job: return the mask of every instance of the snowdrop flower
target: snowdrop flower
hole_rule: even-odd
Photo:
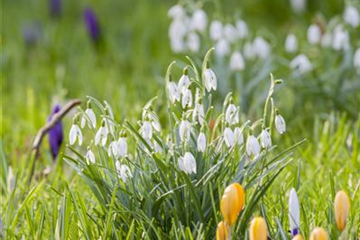
[[[102,120],[102,122],[101,126],[96,134],[95,139],[95,144],[96,146],[99,145],[100,142],[102,146],[105,146],[106,142],[107,142],[108,130],[105,123],[105,120]]]
[[[194,173],[196,174],[196,161],[194,157],[190,152],[186,152],[184,156],[179,158],[179,166],[180,170],[181,170],[189,174]]]
[[[200,132],[200,133],[197,140],[197,150],[200,152],[204,153],[206,148],[206,137],[204,133],[202,132]]]
[[[197,102],[193,111],[193,122],[198,121],[201,126],[204,124],[205,120],[204,106],[203,105],[200,101],[198,104]]]
[[[196,30],[202,32],[206,29],[207,23],[207,16],[204,10],[200,9],[196,9],[193,14],[191,20],[191,26],[192,30]]]
[[[229,42],[224,38],[219,39],[215,46],[215,50],[216,54],[220,57],[223,57],[229,54],[231,49]]]
[[[187,106],[190,107],[192,106],[193,97],[191,91],[188,89],[187,89],[183,92],[182,101],[182,107],[185,109]]]
[[[285,133],[286,129],[286,124],[284,119],[277,111],[275,118],[275,127],[279,134],[281,134]]]
[[[108,155],[109,157],[114,156],[116,159],[119,155],[118,152],[118,148],[117,141],[112,141],[109,146],[108,149]]]
[[[253,49],[254,49],[256,54],[260,59],[264,59],[268,57],[270,53],[270,46],[268,42],[264,39],[260,37],[256,37],[253,43]]]
[[[255,136],[251,135],[249,135],[247,139],[246,146],[246,150],[248,155],[250,156],[252,153],[255,157],[256,156],[260,153],[260,146],[258,142],[258,141]]]
[[[320,42],[321,36],[321,31],[320,27],[316,24],[312,24],[308,29],[307,34],[307,38],[309,43],[312,44],[316,44]]]
[[[312,65],[310,61],[305,54],[301,54],[297,56],[290,62],[290,68],[297,71],[301,74],[304,74],[312,70]]]
[[[254,58],[256,53],[255,52],[253,44],[250,42],[246,42],[244,46],[244,54],[246,58],[251,60],[252,59]]]
[[[244,139],[243,134],[239,127],[236,127],[234,130],[235,141],[237,141],[237,144],[240,145],[244,143]]]
[[[7,180],[7,188],[8,192],[12,192],[14,190],[16,181],[16,178],[13,172],[13,170],[11,166],[10,165],[8,169]]]
[[[225,115],[225,119],[227,123],[231,125],[239,123],[239,117],[238,112],[239,114],[239,108],[238,108],[233,104],[229,104],[226,110]]]
[[[348,49],[350,44],[349,41],[349,33],[340,25],[338,25],[335,29],[333,35],[333,43],[332,45],[335,50],[346,50]]]
[[[235,145],[235,137],[234,133],[231,129],[227,127],[226,129],[225,127],[224,134],[224,139],[225,143],[229,149]]]
[[[217,78],[215,74],[212,69],[211,69],[207,67],[204,71],[203,76],[204,77],[205,87],[208,92],[210,92],[212,89],[215,90],[217,89]]]
[[[243,57],[240,52],[234,52],[231,57],[230,60],[230,69],[233,71],[240,71],[244,69],[245,67],[245,62]]]
[[[85,155],[86,162],[89,166],[91,164],[89,163],[95,164],[95,156],[91,149],[89,147]]]
[[[184,93],[188,88],[190,84],[190,79],[188,75],[188,70],[186,66],[183,71],[183,75],[181,76],[179,80],[177,89],[182,93]]]
[[[77,123],[73,123],[73,124],[70,130],[69,135],[69,141],[70,145],[74,145],[76,141],[78,141],[78,145],[81,146],[83,141],[83,138],[82,133]]]
[[[182,38],[171,38],[170,42],[171,50],[175,53],[179,53],[185,51],[185,44]]]
[[[223,25],[220,21],[217,20],[213,21],[210,25],[210,36],[211,40],[215,41],[220,39],[221,38],[223,33],[222,34],[223,30]]]
[[[181,141],[188,141],[190,140],[191,126],[190,122],[186,120],[182,120],[184,121],[181,121],[179,128],[179,134]]]
[[[248,35],[248,28],[246,22],[242,20],[238,20],[237,22],[236,20],[236,24],[237,34],[240,39],[246,38]]]
[[[355,51],[354,56],[354,58],[353,63],[355,68],[357,68],[359,73],[360,73],[360,48],[359,48]]]
[[[190,50],[190,51],[195,52],[195,53],[199,51],[200,47],[200,39],[197,33],[193,32],[191,32],[187,37],[187,45]]]
[[[118,151],[118,155],[121,157],[122,157],[126,156],[128,152],[127,139],[124,137],[120,137],[117,142]]]
[[[327,47],[331,46],[332,42],[332,35],[329,33],[325,33],[322,37],[321,42],[321,46],[323,47]]]
[[[87,110],[86,108],[85,113],[90,120],[92,128],[96,128],[96,117],[92,109],[90,99],[87,103]],[[81,128],[84,128],[86,123],[86,119],[84,115],[81,119]]]
[[[183,6],[179,5],[174,5],[174,6],[170,8],[168,12],[168,16],[174,19],[183,17],[186,13],[185,12],[185,8],[184,10]]]
[[[158,143],[156,140],[153,141],[154,145],[153,143],[154,147],[154,152],[157,153],[162,153],[163,149],[162,148]]]
[[[129,177],[131,178],[132,176],[131,172],[129,167],[123,164],[119,164],[121,163],[118,161],[116,161],[115,166],[116,164],[116,169],[118,173],[118,178],[121,178],[124,183],[126,183],[126,182]]]
[[[263,148],[270,148],[272,145],[271,137],[269,133],[266,129],[263,129],[260,135],[260,139],[261,145]]]
[[[296,36],[293,34],[289,34],[286,39],[285,44],[285,49],[287,53],[293,53],[297,51],[298,45]]]
[[[175,102],[180,100],[180,90],[176,84],[177,83],[171,82],[169,82],[168,85],[169,96],[170,102],[174,104]]]
[[[359,26],[360,22],[360,18],[359,11],[353,6],[347,6],[345,10],[343,18],[344,18],[344,21],[353,27],[356,28]]]
[[[304,11],[306,7],[306,0],[290,0],[291,7],[294,12],[299,13],[304,12]]]
[[[143,138],[148,140],[152,138],[152,136],[153,132],[151,123],[148,121],[144,121],[142,127],[140,128],[140,132]]]
[[[231,43],[235,42],[236,41],[238,37],[236,29],[233,25],[228,23],[224,27],[224,35],[227,40]]]
[[[292,188],[290,192],[289,203],[289,216],[290,228],[292,236],[295,236],[299,234],[300,222],[300,214],[299,203],[298,199],[297,194],[294,188]]]
[[[184,50],[185,46],[184,42],[184,38],[188,32],[187,23],[186,24],[187,19],[180,18],[182,19],[175,19],[171,24],[169,28],[169,37],[171,41],[171,46],[173,51],[176,52],[180,52]]]

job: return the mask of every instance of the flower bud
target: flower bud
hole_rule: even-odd
[[[292,240],[303,240],[303,237],[299,234],[295,236]]]
[[[350,204],[349,198],[345,191],[339,191],[336,195],[334,203],[336,223],[340,231],[343,231],[346,225],[347,218],[349,214]]]
[[[216,238],[218,240],[226,240],[230,239],[230,230],[229,225],[228,227],[224,221],[222,221],[220,222],[219,223],[217,227]]]
[[[250,230],[250,240],[267,240],[267,226],[265,220],[261,217],[256,217],[251,221]]]
[[[236,221],[237,217],[242,209],[243,209],[245,201],[245,192],[242,186],[238,183],[233,183],[226,188],[221,200],[220,207],[221,212],[227,224],[230,226]]]
[[[310,240],[328,240],[328,236],[327,232],[322,228],[318,227],[316,228],[312,231],[312,232],[310,236]]]

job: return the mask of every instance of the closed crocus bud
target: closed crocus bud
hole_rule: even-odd
[[[350,207],[350,203],[349,198],[345,191],[339,191],[336,195],[334,203],[335,215],[336,223],[340,231],[343,231],[345,228],[347,220],[349,213]]]
[[[303,237],[299,234],[295,236],[291,239],[294,240],[303,240]]]
[[[312,231],[312,232],[310,236],[310,240],[328,240],[328,236],[327,232],[322,228],[318,227],[316,228]]]
[[[292,236],[298,236],[299,232],[300,222],[300,212],[299,203],[298,199],[297,194],[294,188],[290,190],[289,205],[289,216],[290,228]]]
[[[92,8],[86,7],[88,8],[85,8],[83,16],[84,20],[88,33],[91,38],[92,41],[95,42],[99,41],[101,35],[100,28],[97,18]]]
[[[61,147],[63,140],[63,129],[62,122],[60,121],[54,125],[50,130],[49,133],[49,137],[48,137],[52,155],[53,159],[53,161],[55,161],[58,155],[60,147]],[[54,114],[58,113],[60,111],[60,107],[59,105],[55,105],[49,118],[48,117],[48,121],[52,121],[51,120]]]
[[[229,226],[228,227],[224,221],[222,221],[220,222],[219,223],[217,227],[216,237],[218,237],[215,239],[220,240],[227,240],[231,238],[231,234]]]
[[[220,208],[220,210],[226,223],[230,226],[236,221],[237,217],[242,209],[243,209],[245,202],[245,192],[242,186],[238,183],[233,183],[226,188],[223,195],[221,199]]]
[[[61,15],[62,5],[62,4],[61,0],[49,0],[50,13],[52,17],[59,17]]]
[[[261,217],[256,217],[251,221],[250,230],[250,240],[267,240],[267,226],[265,220]]]

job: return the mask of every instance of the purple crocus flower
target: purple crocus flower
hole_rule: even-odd
[[[85,8],[83,16],[84,18],[84,20],[88,33],[93,41],[96,42],[100,39],[100,27],[96,16],[93,10],[89,7],[88,7],[86,8]]]
[[[40,23],[38,22],[33,22],[33,23],[25,25],[23,28],[23,37],[26,45],[30,47],[35,45],[41,40],[42,36],[42,28]]]
[[[59,17],[61,15],[62,5],[62,1],[60,0],[49,0],[49,2],[50,12],[51,16],[55,17]]]
[[[53,160],[55,161],[57,156],[58,156],[59,150],[63,141],[63,128],[62,123],[60,120],[56,125],[51,128],[49,132],[49,137],[48,137],[52,155],[53,156]],[[60,106],[57,104],[56,104],[53,109],[51,114],[48,119],[49,122],[52,119],[53,115],[60,111]]]

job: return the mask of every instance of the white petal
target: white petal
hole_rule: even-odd
[[[86,120],[84,116],[83,117],[82,115],[80,124],[81,128],[84,128],[86,123]]]
[[[299,203],[298,198],[296,192],[294,188],[292,188],[290,192],[289,203],[289,216],[290,228],[293,232],[294,229],[299,229],[300,225],[300,214]]]
[[[285,121],[281,115],[276,115],[275,120],[275,127],[280,134],[281,134],[285,133],[286,129],[286,125]]]
[[[118,143],[119,156],[123,157],[127,155],[127,143],[126,138],[119,138]]]
[[[69,135],[69,141],[70,145],[73,145],[75,142],[77,137],[77,133],[75,124],[73,124],[70,130]]]
[[[202,132],[201,132],[198,137],[197,142],[197,147],[198,151],[204,153],[206,148],[206,137],[204,133]]]
[[[224,133],[224,139],[227,146],[229,148],[233,147],[235,142],[235,137],[233,131],[229,128],[225,128]]]
[[[242,132],[239,127],[236,127],[234,131],[235,140],[238,142],[236,143],[240,145],[244,143],[244,137]]]
[[[92,109],[91,108],[86,110],[86,114],[87,114],[91,122],[93,128],[96,128],[96,117]]]
[[[95,136],[95,145],[97,146],[100,142],[101,138],[102,130],[104,127],[102,127],[104,126],[100,127]]]

